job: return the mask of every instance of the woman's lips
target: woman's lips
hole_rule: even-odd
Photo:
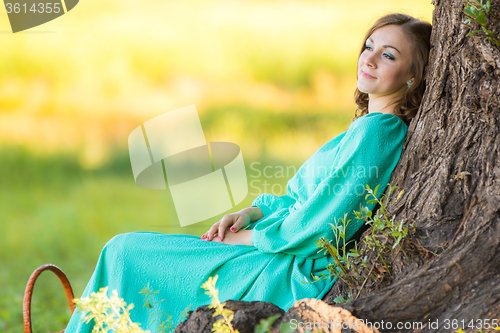
[[[373,79],[374,79],[376,78],[364,72],[362,72],[362,76],[366,78]]]

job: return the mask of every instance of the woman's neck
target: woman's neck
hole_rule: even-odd
[[[395,100],[398,100],[393,96],[395,95],[383,96],[375,96],[369,95],[368,108],[368,113],[378,112],[385,113],[395,114],[395,108],[396,104]]]

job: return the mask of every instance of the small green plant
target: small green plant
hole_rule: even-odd
[[[408,235],[408,227],[403,228],[403,220],[399,223],[395,223],[395,214],[390,218],[388,218],[387,206],[389,202],[389,199],[393,191],[398,186],[390,187],[388,195],[386,196],[382,193],[382,200],[378,199],[376,196],[379,185],[373,190],[370,189],[368,185],[365,185],[369,194],[366,195],[365,200],[370,196],[374,198],[367,201],[367,204],[378,203],[380,207],[376,214],[372,216],[372,212],[367,207],[363,207],[360,211],[354,212],[357,219],[364,220],[366,224],[372,224],[371,235],[365,235],[365,243],[370,250],[376,251],[388,274],[391,275],[390,270],[383,257],[382,252],[390,252],[398,246],[402,240]],[[403,189],[398,195],[395,201],[396,203],[399,199],[404,191]],[[393,244],[393,246],[388,245],[391,240]]]
[[[143,307],[147,307],[150,311],[149,318],[150,322],[149,323],[151,327],[156,323],[158,323],[157,333],[167,333],[173,331],[175,328],[174,323],[172,320],[172,316],[167,314],[165,310],[160,312],[158,304],[166,300],[164,299],[157,301],[155,299],[155,295],[159,293],[158,289],[157,291],[150,290],[149,282],[146,287],[142,289],[139,293],[145,295],[145,303]],[[185,319],[190,308],[191,308],[192,304],[189,304],[181,313],[179,317],[179,322]]]
[[[271,333],[272,324],[281,316],[279,315],[275,315],[271,316],[266,319],[261,319],[259,324],[257,324],[254,330],[254,333]]]
[[[346,300],[342,295],[338,295],[338,296],[334,298],[334,302],[338,304],[341,303],[346,303],[354,299],[352,297],[349,293],[349,296]]]
[[[315,244],[329,252],[335,262],[335,265],[329,265],[330,273],[331,273],[342,280],[349,285],[355,284],[355,279],[350,272],[352,268],[358,274],[357,268],[349,258],[357,255],[347,251],[347,246],[350,242],[346,242],[346,233],[347,227],[352,220],[346,220],[347,212],[342,219],[341,217],[338,222],[334,217],[335,224],[329,223],[334,230],[335,239],[335,246],[330,245],[332,240],[328,241],[322,236]],[[320,278],[313,276],[313,280],[317,281],[329,278],[330,277],[320,273],[324,277]]]
[[[481,29],[470,32],[465,36],[467,37],[475,33],[484,32],[488,36],[484,40],[489,40],[499,46],[500,46],[500,42],[498,37],[500,37],[500,33],[492,31],[487,28],[486,19],[487,13],[497,20],[500,21],[500,20],[491,10],[491,2],[487,1],[483,5],[483,0],[478,1],[476,0],[464,0],[465,4],[465,8],[463,11],[468,17],[463,23],[471,27],[472,27],[472,20],[475,20],[481,27]]]
[[[215,322],[213,326],[212,331],[219,333],[239,333],[239,331],[234,329],[231,324],[234,315],[233,311],[224,308],[226,302],[220,303],[218,296],[218,291],[215,287],[216,282],[218,278],[218,274],[214,278],[210,277],[201,287],[207,290],[206,294],[212,297],[212,303],[208,308],[215,308],[215,313],[214,311],[213,317],[220,315],[224,317]]]
[[[82,311],[86,315],[81,319],[89,323],[93,318],[95,323],[92,332],[141,333],[150,333],[150,330],[143,331],[136,322],[134,324],[130,318],[130,311],[134,306],[133,304],[127,305],[123,299],[118,297],[117,291],[113,289],[111,298],[107,296],[108,287],[100,288],[100,292],[93,292],[91,296],[72,300],[78,307],[78,312]],[[149,284],[138,293],[145,295],[145,302],[144,306],[151,310],[150,315],[150,327],[158,322],[158,327],[155,333],[169,333],[175,329],[171,314],[167,315],[165,311],[160,312],[157,305],[165,300],[156,301],[154,295],[160,292],[151,290]],[[180,313],[179,322],[185,318],[192,305],[191,303],[187,308]]]
[[[127,305],[123,299],[118,297],[118,294],[116,290],[112,290],[112,296],[108,298],[107,293],[108,287],[100,288],[99,292],[93,292],[90,296],[72,300],[78,307],[78,311],[83,313],[84,315],[82,319],[88,324],[93,318],[95,322],[92,332],[101,332],[105,333],[109,332],[124,333],[149,333],[149,331],[145,331],[140,328],[138,324],[132,322],[129,311],[135,306],[133,304]]]
[[[345,282],[349,289],[347,300],[341,294],[334,299],[335,303],[343,303],[354,299],[352,295],[356,295],[356,299],[365,287],[366,282],[370,279],[375,281],[386,274],[391,275],[391,270],[385,258],[396,250],[402,250],[407,255],[400,243],[407,238],[409,231],[408,227],[404,227],[403,221],[396,223],[395,218],[387,209],[390,198],[397,186],[391,187],[389,183],[389,190],[387,195],[383,194],[377,199],[378,184],[373,190],[366,184],[367,193],[365,200],[372,197],[366,204],[378,203],[380,207],[374,215],[368,207],[361,207],[360,211],[353,211],[356,219],[365,221],[365,223],[372,226],[371,233],[361,240],[360,248],[357,242],[347,239],[347,228],[351,221],[347,219],[347,214],[331,225],[335,236],[333,245],[331,240],[327,240],[322,236],[315,244],[322,249],[318,250],[331,255],[334,262],[326,267],[330,276],[320,273],[320,277],[311,274],[314,281],[301,283],[313,283],[334,276]],[[395,203],[399,200],[404,191],[398,193]],[[353,241],[354,247],[348,250],[348,246]]]

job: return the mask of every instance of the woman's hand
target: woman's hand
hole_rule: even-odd
[[[251,216],[243,210],[239,212],[226,215],[224,215],[222,219],[214,224],[207,233],[203,234],[201,238],[203,240],[213,240],[217,233],[219,241],[223,240],[226,233],[226,229],[229,227],[233,234],[248,226],[251,222]]]
[[[218,237],[214,237],[213,242],[224,243],[224,244],[235,245],[246,245],[253,246],[251,242],[251,236],[252,230],[238,230],[240,231],[234,233],[232,232],[227,233],[221,242]],[[218,236],[217,234],[214,236]]]
[[[229,226],[232,233],[236,233],[239,231],[252,231],[250,230],[240,230],[247,227],[251,223],[259,220],[264,216],[261,211],[259,207],[249,207],[239,211],[239,212],[227,215],[224,215],[220,221],[215,223],[208,232],[201,236],[201,240],[202,239],[210,241],[215,240],[214,237],[217,236],[217,238],[221,243],[224,239],[224,235],[226,234],[226,230]],[[250,233],[246,233],[245,242],[249,245],[253,245],[249,237]]]

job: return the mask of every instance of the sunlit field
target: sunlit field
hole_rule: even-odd
[[[321,146],[348,128],[356,107],[353,98],[356,82],[357,59],[366,30],[380,16],[390,12],[406,13],[431,22],[433,6],[429,1],[378,1],[374,6],[371,1],[178,1],[82,0],[73,10],[58,19],[26,31],[12,34],[6,12],[0,14],[0,258],[0,332],[18,332],[22,330],[22,300],[29,275],[40,265],[52,263],[64,270],[73,286],[76,298],[80,296],[93,271],[101,249],[108,240],[118,233],[141,231],[200,235],[224,215],[250,206],[254,198],[263,192],[281,195],[286,193],[286,184],[293,172],[280,173],[281,169],[296,170]],[[230,211],[187,227],[180,227],[169,191],[142,189],[135,184],[128,154],[128,136],[133,129],[150,119],[169,111],[192,104],[196,106],[207,141],[229,141],[240,146],[246,164],[248,181],[252,183],[247,198]],[[64,328],[70,316],[62,287],[54,275],[43,272],[35,288],[32,314],[35,332],[57,331]],[[267,175],[260,173],[267,166]]]

